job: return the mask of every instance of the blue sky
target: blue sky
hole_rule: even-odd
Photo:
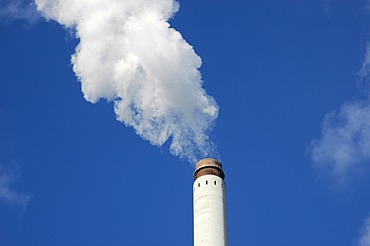
[[[219,113],[209,137],[216,146],[226,174],[229,245],[337,245],[370,245],[370,183],[369,179],[370,145],[370,116],[368,76],[370,65],[369,43],[370,18],[369,1],[297,1],[266,0],[262,1],[190,0],[180,2],[180,9],[169,22],[193,48],[202,59],[201,72],[205,90],[217,102]],[[73,30],[64,28],[54,20],[46,21],[34,11],[35,3],[1,0],[0,49],[0,245],[192,245],[192,182],[193,164],[187,161],[188,152],[182,159],[170,154],[171,138],[160,147],[152,145],[116,119],[113,102],[102,99],[94,104],[85,100],[79,80],[74,73],[71,58],[79,42]],[[199,122],[208,122],[206,117]]]

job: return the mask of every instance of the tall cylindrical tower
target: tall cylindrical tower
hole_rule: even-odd
[[[207,158],[198,162],[194,173],[193,196],[194,222],[194,246],[227,246],[227,228],[226,205],[226,189],[224,179],[225,175],[221,163],[213,158]]]

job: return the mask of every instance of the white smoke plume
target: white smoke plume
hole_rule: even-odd
[[[171,0],[35,0],[38,9],[46,19],[55,21],[67,28],[73,29],[80,41],[75,53],[72,57],[73,69],[82,84],[82,91],[86,100],[94,104],[102,98],[113,102],[117,119],[126,125],[134,128],[137,134],[154,145],[161,146],[168,140],[172,140],[170,147],[171,153],[194,162],[198,159],[214,152],[213,144],[209,140],[208,133],[213,126],[218,114],[218,107],[214,99],[208,95],[202,87],[201,75],[198,69],[201,65],[201,60],[190,45],[183,39],[180,33],[170,27],[168,21],[179,9],[178,2]]]
[[[351,174],[362,171],[366,167],[370,167],[370,92],[366,89],[367,98],[363,100],[345,102],[338,113],[334,112],[326,115],[323,126],[321,137],[313,141],[312,159],[316,166],[320,168],[326,169],[342,181],[345,181]],[[360,80],[363,84],[368,84],[368,78],[370,70],[370,48],[368,45],[366,56],[360,74]]]

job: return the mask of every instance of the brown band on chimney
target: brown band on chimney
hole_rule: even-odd
[[[219,177],[223,179],[225,178],[225,175],[222,166],[221,162],[211,158],[207,158],[198,162],[196,166],[196,169],[193,176],[195,180],[200,177],[206,175],[214,175]]]

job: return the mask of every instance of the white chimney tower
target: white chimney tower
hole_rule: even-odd
[[[216,160],[209,157],[198,162],[194,173],[193,196],[194,222],[194,246],[227,246],[227,228],[226,205],[226,192],[224,179],[225,175],[223,171],[222,164]]]

